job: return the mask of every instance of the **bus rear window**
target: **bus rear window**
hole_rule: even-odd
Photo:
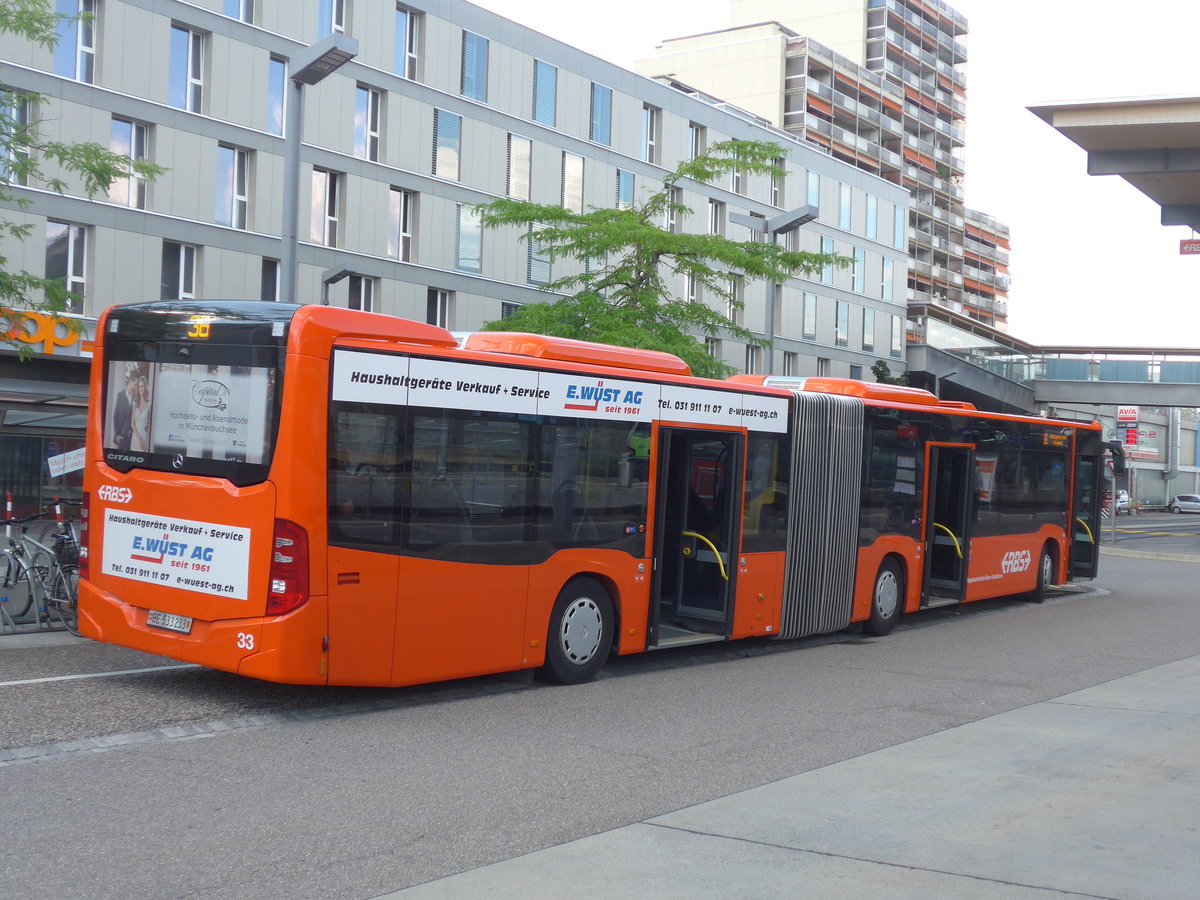
[[[271,458],[276,408],[276,369],[271,367],[116,360],[107,364],[104,442],[106,460],[121,471],[135,466],[225,477],[237,483],[251,483],[264,477]]]

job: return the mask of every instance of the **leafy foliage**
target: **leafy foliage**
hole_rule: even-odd
[[[50,105],[49,99],[35,94],[0,89],[0,205],[26,209],[32,202],[13,188],[35,184],[64,195],[70,186],[68,178],[78,179],[90,199],[119,179],[134,176],[151,180],[165,170],[149,162],[116,154],[96,142],[68,143],[44,139],[38,130],[37,113],[45,114]],[[27,357],[30,348],[13,336],[24,324],[27,311],[61,314],[83,298],[67,290],[61,280],[44,278],[25,271],[10,271],[8,258],[0,253],[0,319],[8,324],[0,333],[0,343],[16,347]],[[56,14],[51,0],[0,0],[0,32],[16,34],[40,46],[52,48],[57,44],[59,22],[80,18]],[[23,241],[31,236],[31,225],[0,218],[0,239]],[[76,319],[59,318],[60,323],[75,333],[83,328]]]
[[[875,377],[877,383],[901,385],[909,385],[909,375],[907,371],[894,376],[891,373],[890,368],[886,362],[882,360],[878,360],[871,368],[871,372]]]
[[[735,321],[743,306],[734,279],[782,282],[798,274],[813,275],[827,265],[844,266],[850,262],[842,257],[789,250],[771,241],[734,241],[720,234],[675,232],[665,227],[668,220],[679,221],[693,211],[678,201],[676,188],[687,181],[708,184],[736,170],[744,174],[783,175],[775,162],[785,151],[775,143],[733,140],[714,144],[701,156],[680,162],[642,202],[626,208],[593,209],[580,213],[561,207],[503,198],[481,207],[482,222],[487,228],[520,227],[528,232],[522,236],[551,261],[570,258],[580,265],[540,286],[547,292],[567,295],[554,302],[522,305],[511,317],[485,324],[487,330],[516,330],[670,352],[684,359],[698,376],[723,377],[735,370],[711,356],[697,337],[729,336],[751,345],[766,346],[770,343]],[[687,277],[713,305],[673,296],[668,280],[676,281]]]

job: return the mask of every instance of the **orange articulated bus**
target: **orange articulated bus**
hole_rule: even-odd
[[[215,301],[150,303],[110,308],[100,319],[92,372],[85,480],[86,537],[81,562],[80,625],[89,637],[257,678],[297,684],[402,685],[535,667],[563,684],[593,679],[608,657],[701,642],[756,637],[793,638],[859,624],[872,634],[886,634],[904,611],[1022,593],[1041,598],[1049,585],[1096,575],[1103,447],[1098,425],[987,413],[913,389],[838,379],[741,376],[725,381],[693,378],[682,360],[666,354],[525,334],[481,333],[460,339],[437,327],[375,314],[318,306]]]

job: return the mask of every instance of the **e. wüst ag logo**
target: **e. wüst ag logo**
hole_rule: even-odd
[[[643,401],[643,391],[623,390],[618,387],[604,387],[603,380],[593,384],[572,383],[567,386],[564,409],[596,412],[602,404],[621,404],[640,407]]]
[[[1006,552],[1002,559],[1001,568],[1004,574],[1025,572],[1030,568],[1032,561],[1031,553],[1027,550]]]

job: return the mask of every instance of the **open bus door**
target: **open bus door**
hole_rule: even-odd
[[[925,560],[922,605],[926,607],[964,601],[969,567],[970,527],[976,489],[973,445],[927,444],[927,470],[926,513],[924,521]]]
[[[1101,505],[1100,481],[1102,470],[1103,458],[1094,456],[1081,456],[1076,459],[1072,508],[1071,538],[1069,549],[1069,576],[1083,578],[1095,578],[1098,570]]]
[[[736,568],[737,526],[740,520],[744,439],[738,433],[666,427],[660,428],[654,542],[655,575],[650,616],[650,645],[657,647],[725,638],[730,632]]]

